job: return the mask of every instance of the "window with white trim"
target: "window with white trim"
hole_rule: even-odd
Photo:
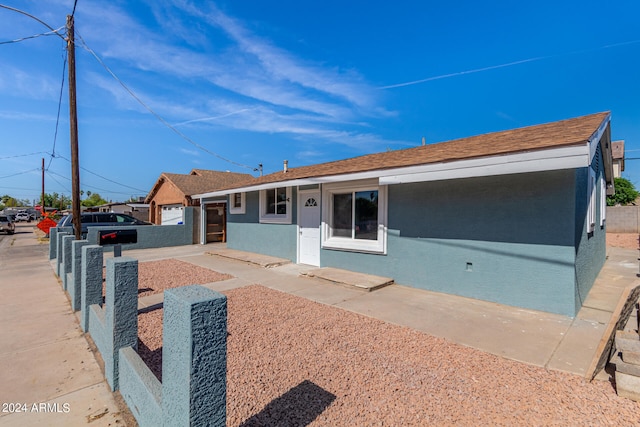
[[[229,199],[229,214],[243,214],[246,212],[245,203],[245,192],[241,193],[234,193],[230,194]]]
[[[594,170],[589,167],[588,169],[589,173],[588,180],[588,193],[587,191],[588,200],[587,215],[586,219],[587,233],[592,233],[595,231],[596,213],[596,175]]]
[[[280,223],[291,224],[291,187],[279,187],[260,191],[260,223]]]
[[[386,213],[387,209],[386,194],[386,186],[377,186],[377,180],[370,185],[357,185],[345,183],[339,184],[326,184],[323,188],[324,192],[323,199],[328,202],[323,204],[323,248],[338,249],[366,252],[386,253]]]

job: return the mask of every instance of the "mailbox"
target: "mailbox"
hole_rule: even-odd
[[[99,230],[99,244],[102,245],[125,244],[128,243],[137,243],[137,229],[121,229],[117,230]]]

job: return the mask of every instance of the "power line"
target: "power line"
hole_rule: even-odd
[[[201,150],[221,160],[240,167],[249,169],[256,172],[258,169],[244,164],[233,161],[205,148],[192,140],[183,133],[177,129],[147,105],[112,71],[92,49],[88,47],[88,46],[81,36],[76,32],[78,37],[82,43],[83,48],[89,52],[105,69],[134,99],[163,124],[179,136],[192,145]]]
[[[51,179],[55,181],[59,185],[66,191],[70,193],[71,191],[63,184],[58,181],[53,175],[57,175],[63,178],[67,179],[69,179],[61,175],[54,173],[50,171],[47,171],[47,173]]]
[[[98,174],[83,167],[79,167],[84,171],[96,176],[107,181],[127,188],[135,190],[140,192],[147,193],[148,191],[137,188],[124,184],[115,181]],[[58,154],[56,157],[58,157],[70,162],[70,160]],[[105,191],[110,191],[108,190],[102,190]]]
[[[11,40],[5,41],[0,42],[0,45],[17,43],[28,40],[33,39],[44,36],[58,35],[58,31],[59,31],[65,27],[61,27],[56,30],[51,31],[49,32],[37,34],[30,36],[22,37],[18,39]]]
[[[26,174],[35,171],[40,171],[40,168],[34,168],[36,169],[32,169],[5,176],[0,176],[0,179],[9,178],[24,174]]]
[[[46,27],[50,30],[64,40],[66,40],[65,39],[64,35],[58,33],[59,30],[57,30],[38,18],[28,13],[18,9],[8,6],[1,4],[0,3],[0,8],[4,8],[24,15],[29,17],[37,21]]]
[[[77,1],[79,0],[75,0],[74,3],[73,9],[71,15],[72,16],[76,15],[75,14],[76,7],[77,5]]]
[[[13,158],[24,157],[35,155],[43,154],[47,154],[49,153],[45,152],[40,151],[42,152],[37,152],[25,154],[11,156],[1,157],[0,156],[0,160],[4,160]]]
[[[114,191],[107,189],[86,184],[81,185],[85,188],[92,188],[101,191],[116,194],[123,194],[130,195],[130,193],[128,192],[122,192]],[[66,180],[71,181],[71,178],[66,177],[62,175],[51,171],[47,171],[47,173],[55,175]],[[61,185],[59,181],[55,180]]]
[[[57,138],[59,124],[63,93],[65,78],[66,65],[67,59],[66,61],[66,54],[64,57],[63,64],[62,79],[59,97],[58,109],[53,142],[53,147],[51,152],[51,156],[48,164],[46,170],[48,170],[55,155],[55,149]]]

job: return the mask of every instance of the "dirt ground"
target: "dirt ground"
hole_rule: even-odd
[[[626,233],[607,233],[606,238],[606,245],[613,247],[618,247],[630,249],[640,249],[639,238],[640,235],[636,234]]]
[[[259,286],[253,285],[225,292],[228,298],[227,426],[415,426],[438,425],[640,425],[640,404],[617,396],[614,383],[594,381],[590,383],[577,376],[528,365],[459,345],[419,332]],[[160,379],[162,358],[162,309],[139,314],[139,354]],[[192,266],[170,285],[195,283],[190,274],[207,274],[198,267]],[[165,261],[153,265],[155,277],[169,276],[173,264]],[[615,235],[609,242],[618,245],[639,243],[626,236]],[[158,283],[144,285],[159,291]],[[141,276],[148,270],[140,267]]]

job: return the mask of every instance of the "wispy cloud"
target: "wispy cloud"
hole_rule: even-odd
[[[36,114],[32,113],[27,113],[19,111],[4,111],[0,110],[0,118],[9,120],[20,121],[55,121],[56,117],[53,115]]]
[[[191,150],[183,148],[180,148],[179,151],[183,153],[191,156],[198,157],[201,155],[201,152],[196,150]]]
[[[36,73],[32,72],[27,72],[21,69],[5,64],[0,69],[0,91],[11,96],[18,96],[22,98],[39,99],[57,99],[60,91],[60,86],[63,80],[54,81],[51,76],[43,72]],[[60,61],[60,73],[62,70],[62,61]]]
[[[238,21],[224,14],[212,4],[209,4],[209,12],[203,12],[201,8],[191,7],[185,8],[191,13],[222,29],[237,44],[241,51],[255,58],[266,73],[273,79],[277,81],[285,81],[329,95],[340,98],[360,107],[368,107],[372,105],[373,98],[367,85],[362,82],[360,76],[341,73],[332,69],[323,68],[309,64],[305,64],[289,53],[252,34]]]
[[[212,3],[195,6],[189,2],[173,2],[159,1],[148,3],[164,31],[155,32],[137,22],[135,16],[114,4],[84,5],[85,25],[92,30],[82,35],[90,46],[110,64],[112,68],[145,103],[167,120],[180,126],[195,125],[208,125],[254,132],[281,133],[300,138],[330,138],[327,142],[334,143],[338,134],[349,139],[339,143],[351,146],[361,143],[389,145],[394,143],[372,134],[367,123],[367,118],[393,115],[380,102],[381,95],[356,72],[309,61],[275,45],[271,41],[253,33],[239,20],[225,14]],[[90,77],[99,86],[112,95],[120,108],[139,110],[117,84],[94,75]],[[133,81],[140,74],[119,72],[132,66],[137,70],[166,77],[155,81],[166,81],[165,87],[147,87],[148,83],[142,78]]]

